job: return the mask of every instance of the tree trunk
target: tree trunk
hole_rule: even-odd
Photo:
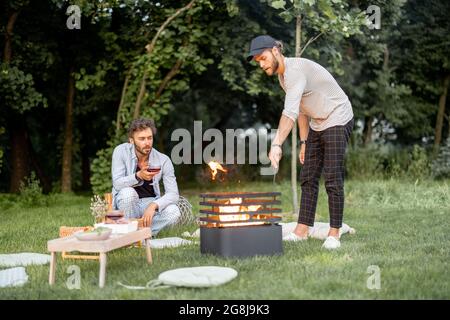
[[[299,209],[298,201],[297,180],[297,137],[297,125],[298,124],[294,123],[291,136],[291,180],[292,196],[293,212],[294,214],[298,213]],[[296,21],[296,45],[295,56],[300,58],[301,46],[301,15],[298,15]]]
[[[450,74],[448,74],[444,80],[443,84],[443,88],[439,101],[439,106],[436,123],[435,130],[434,149],[434,153],[436,154],[439,148],[442,138],[442,133],[444,117],[445,111],[446,101],[449,83],[450,81]]]
[[[12,172],[10,179],[10,193],[18,193],[20,189],[20,184],[27,176],[29,172],[28,158],[29,160],[27,137],[27,132],[25,122],[21,116],[15,117],[13,115],[10,127],[10,139],[12,148],[11,153]]]
[[[4,62],[9,63],[10,63],[12,55],[12,34],[15,22],[16,22],[19,12],[13,12],[9,17],[8,22],[6,27],[5,38],[5,42],[4,53],[3,58],[4,56]]]
[[[364,147],[371,143],[372,141],[372,135],[373,129],[372,124],[373,120],[373,116],[366,116],[365,119],[363,134],[363,145]]]
[[[155,95],[155,99],[150,103],[150,108],[157,101],[163,92],[166,88],[170,81],[179,71],[183,62],[180,58],[174,65],[164,78],[161,83]]]
[[[144,71],[141,82],[138,96],[136,101],[134,110],[133,119],[137,119],[139,117],[140,113],[140,109],[143,98],[145,94],[146,86],[147,70],[144,70]]]
[[[390,52],[388,46],[386,45],[384,49],[384,53],[383,68],[384,71],[388,71],[389,63]]]
[[[62,168],[61,191],[64,192],[72,192],[72,179],[71,175],[72,169],[72,162],[73,140],[73,108],[75,89],[75,81],[73,75],[74,68],[70,68],[67,92],[66,108],[65,113],[65,124],[64,143],[63,147]]]
[[[125,102],[125,97],[129,82],[131,74],[131,69],[130,69],[127,74],[125,78],[124,84],[122,89],[121,98],[118,109],[117,113],[116,122],[116,130],[115,134],[116,138],[120,135],[121,125],[121,120],[120,115],[121,117],[121,111]]]
[[[448,128],[448,134],[447,138],[450,138],[450,111],[448,115],[447,114]]]
[[[12,113],[9,121],[10,125],[11,158],[12,170],[10,180],[10,192],[15,193],[19,192],[20,184],[29,173],[28,158],[28,154],[27,133],[25,121],[21,115],[14,113]],[[19,12],[12,12],[8,19],[8,20],[5,32],[5,43],[3,55],[3,61],[8,64],[11,62],[12,56],[12,36],[14,25],[17,19]]]
[[[82,150],[82,165],[81,163],[82,167],[81,169],[82,173],[82,189],[85,190],[89,190],[91,189],[90,176],[91,175],[90,168],[90,160],[87,152],[84,147]]]

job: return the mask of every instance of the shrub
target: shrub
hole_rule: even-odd
[[[435,178],[450,178],[450,138],[449,136],[443,146],[441,146],[438,156],[433,162],[431,167],[432,175]]]
[[[423,179],[429,177],[430,173],[430,164],[425,148],[421,147],[415,144],[410,155],[410,160],[408,168],[407,173],[410,178],[417,179]]]
[[[382,177],[383,173],[382,174],[384,158],[378,147],[374,145],[371,145],[365,148],[361,147],[357,147],[349,148],[346,156],[345,163],[348,177],[355,178]]]
[[[395,147],[391,146],[388,150],[386,154],[387,161],[386,176],[393,178],[409,178],[414,180],[427,178],[430,174],[430,164],[426,149],[418,145],[414,145],[412,148],[408,147]]]
[[[409,151],[405,148],[398,148],[392,147],[388,148],[387,155],[387,166],[385,172],[386,177],[393,178],[402,178],[406,177],[409,164],[410,160],[410,156]]]
[[[112,158],[112,154],[114,149],[113,145],[108,147],[97,152],[97,158],[92,161],[91,168],[92,175],[90,180],[94,194],[103,194],[111,191],[112,187],[111,164]]]
[[[28,207],[39,206],[44,206],[48,205],[48,199],[43,193],[39,181],[36,177],[34,170],[28,178],[21,182],[20,187],[20,196],[18,199],[21,204]]]
[[[349,150],[346,160],[347,175],[353,178],[401,178],[424,179],[430,176],[430,163],[426,149],[418,145],[414,145],[412,149],[408,147],[402,147],[389,144],[385,145],[371,145],[365,148],[357,147]]]

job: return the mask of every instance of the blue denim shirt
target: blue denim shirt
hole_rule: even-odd
[[[168,156],[159,152],[153,147],[149,155],[149,165],[157,166],[161,166],[161,171],[153,177],[153,186],[156,196],[154,201],[158,206],[159,211],[164,210],[168,205],[177,203],[179,199],[179,193],[173,166],[172,162]],[[114,149],[112,159],[112,180],[113,186],[112,190],[114,207],[117,209],[116,201],[115,200],[118,193],[121,189],[128,187],[134,187],[142,185],[143,181],[138,181],[135,176],[138,160],[135,151],[134,145],[130,143],[124,143],[119,145]],[[159,185],[159,181],[163,180],[165,193],[162,197]]]

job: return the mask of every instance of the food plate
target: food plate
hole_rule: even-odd
[[[128,223],[115,223],[117,224],[103,223],[93,225],[97,228],[101,227],[105,227],[111,229],[113,234],[123,234],[131,232],[138,230],[138,221],[128,221]]]
[[[93,230],[89,231],[81,231],[74,233],[74,235],[78,240],[83,241],[97,241],[104,240],[108,239],[112,232],[112,229],[104,227],[98,227]]]

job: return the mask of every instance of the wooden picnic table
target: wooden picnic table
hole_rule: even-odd
[[[107,258],[106,254],[111,251],[124,247],[129,246],[137,242],[145,240],[147,262],[152,265],[152,256],[150,247],[151,229],[149,228],[143,228],[135,231],[123,234],[112,234],[107,240],[93,241],[80,241],[74,236],[55,239],[48,241],[47,245],[48,249],[51,253],[50,269],[49,276],[49,284],[52,285],[55,283],[56,271],[56,252],[66,252],[77,251],[87,253],[99,253],[100,268],[99,277],[99,287],[103,288],[105,284]]]

